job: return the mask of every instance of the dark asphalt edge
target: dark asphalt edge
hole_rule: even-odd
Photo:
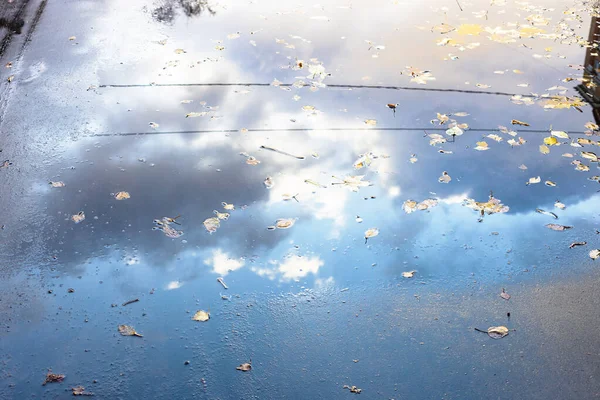
[[[15,33],[9,28],[7,33],[4,37],[0,43],[0,57],[1,59],[4,53],[8,48],[12,41],[12,39]],[[14,22],[22,18],[24,12],[28,5],[31,0],[24,0],[17,12],[13,17],[12,22]]]
[[[47,4],[48,0],[42,0],[38,6],[32,20],[27,29],[27,31],[19,50],[13,60],[13,68],[17,68],[29,43],[30,43],[35,30],[39,22]],[[15,83],[4,81],[0,90],[0,128],[4,120],[4,116],[8,107],[8,103],[12,90],[17,83]],[[11,44],[14,33],[9,32],[10,37],[7,43],[2,42],[2,46],[7,46],[0,51],[0,60],[2,60],[9,45]],[[26,7],[31,1],[27,0],[20,9],[17,17],[21,17],[25,11]]]

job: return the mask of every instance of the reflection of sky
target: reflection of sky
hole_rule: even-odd
[[[318,58],[332,75],[325,83],[413,85],[400,71],[410,65],[432,71],[436,79],[424,87],[475,89],[475,83],[490,84],[490,90],[543,93],[551,85],[574,86],[560,80],[579,72],[565,66],[583,62],[583,49],[532,38],[504,46],[482,37],[455,38],[464,42],[482,42],[479,48],[463,51],[434,45],[442,35],[425,30],[448,19],[450,24],[475,23],[491,26],[524,19],[510,6],[502,17],[491,12],[488,21],[451,9],[445,15],[429,6],[383,2],[376,7],[326,1],[321,8],[280,5],[280,11],[270,2],[232,3],[217,9],[217,15],[175,20],[173,26],[157,25],[143,9],[147,2],[71,4],[86,24],[55,27],[43,22],[23,59],[24,93],[14,92],[3,125],[8,139],[3,153],[15,161],[15,167],[1,171],[12,193],[2,194],[9,206],[0,211],[6,227],[0,253],[13,264],[42,271],[41,294],[51,287],[57,295],[48,304],[33,295],[41,315],[31,314],[41,333],[47,324],[81,325],[67,315],[49,317],[59,305],[80,318],[80,306],[62,292],[75,285],[78,300],[87,306],[106,304],[92,323],[99,333],[70,334],[69,340],[114,335],[115,313],[105,307],[139,295],[143,308],[118,308],[119,320],[129,319],[149,337],[178,341],[167,328],[190,318],[185,312],[210,307],[216,321],[223,317],[227,324],[182,328],[181,335],[198,335],[215,349],[193,348],[210,365],[217,359],[240,363],[254,356],[248,343],[255,342],[265,362],[270,344],[256,332],[256,322],[233,317],[263,306],[257,317],[269,334],[284,335],[283,329],[267,323],[274,320],[297,329],[299,344],[282,343],[286,352],[310,351],[311,320],[302,314],[287,315],[288,299],[316,298],[327,304],[342,303],[340,289],[347,287],[367,303],[385,307],[383,298],[415,294],[425,287],[431,292],[533,279],[546,279],[589,271],[591,263],[586,253],[596,244],[597,184],[586,179],[598,173],[595,163],[589,172],[578,172],[561,153],[580,153],[566,143],[543,155],[537,150],[545,133],[518,132],[528,143],[518,148],[487,139],[491,149],[482,153],[473,149],[489,130],[517,119],[531,123],[531,129],[581,131],[592,113],[512,104],[505,96],[431,92],[293,88],[289,91],[274,87],[204,87],[86,88],[111,83],[237,82],[306,81],[307,72],[280,68],[301,59]],[[453,142],[433,148],[423,134],[437,114],[461,111],[471,114],[457,119],[483,131],[470,131]],[[464,196],[485,201],[490,191],[510,207],[510,213],[488,216],[479,224],[477,213],[460,205]],[[173,240],[151,229],[154,218],[178,216],[184,236]],[[379,342],[394,336],[386,329],[402,322],[374,318],[364,323],[382,323],[379,333],[358,350],[366,360]],[[201,223],[228,202],[236,208],[215,233],[208,234]],[[374,184],[355,192],[332,184],[337,176],[362,175]],[[439,198],[439,206],[407,215],[401,208],[403,201]],[[147,123],[158,122],[157,132],[231,129],[237,132],[155,134],[140,136],[109,136],[116,133],[153,132]],[[364,128],[364,119],[377,119],[377,127],[414,128],[406,131],[343,131],[328,128]],[[354,171],[352,163],[368,150],[381,156],[365,169]],[[537,60],[531,56],[549,46],[565,57]],[[345,324],[318,313],[317,321],[337,332]],[[280,218],[298,218],[290,229],[266,230]],[[213,354],[224,342],[236,348],[240,358]],[[186,113],[204,111],[201,101],[219,108],[205,117],[185,118]],[[307,157],[302,161],[259,148],[267,146]],[[575,226],[568,232],[554,232],[543,226],[552,222]],[[357,299],[351,312],[331,306],[350,322],[361,305]],[[375,59],[365,39],[386,46]],[[75,226],[68,218],[83,209],[87,220]],[[126,189],[132,199],[116,202],[110,194]],[[381,233],[364,244],[364,231],[376,226]],[[143,347],[122,340],[133,358]],[[535,212],[536,207],[558,213],[558,221]],[[256,167],[246,164],[242,151],[262,161]],[[587,240],[590,246],[568,250],[570,242]],[[48,188],[48,180],[63,180],[66,188]],[[449,184],[437,183],[444,170],[453,178]],[[460,53],[458,61],[441,61],[449,52]],[[17,272],[3,267],[3,273],[19,283]],[[262,181],[271,175],[276,185],[268,191]],[[562,5],[556,2],[552,18],[561,19]],[[528,178],[540,175],[541,184],[526,186]],[[557,198],[568,206],[563,211],[552,208]],[[402,277],[402,271],[417,270],[412,281]],[[275,42],[277,37],[295,45],[293,50]],[[395,116],[385,104],[400,103]],[[315,115],[301,109],[308,104],[318,109]],[[194,358],[179,347],[177,358]],[[225,36],[240,31],[241,37],[231,41]],[[224,276],[229,292],[215,281]],[[166,63],[179,59],[179,66],[163,68]],[[16,110],[29,110],[26,122]],[[272,130],[242,133],[241,128]],[[297,200],[283,201],[283,195],[296,195]],[[367,295],[385,287],[385,295]],[[556,187],[543,186],[546,179],[557,183]],[[259,293],[269,293],[276,298],[261,299]],[[323,188],[304,182],[309,179],[327,187]],[[327,15],[329,22],[309,17]],[[220,293],[227,293],[231,301],[221,300]],[[214,50],[221,39],[225,50]],[[168,38],[165,47],[154,42]],[[78,45],[67,42],[75,34]],[[290,362],[285,354],[276,362]],[[58,11],[49,3],[49,15]],[[440,147],[454,154],[439,154]],[[587,25],[577,29],[585,36]],[[419,161],[408,162],[413,153]]]

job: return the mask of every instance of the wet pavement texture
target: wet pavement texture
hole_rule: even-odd
[[[0,399],[69,398],[79,384],[99,398],[338,399],[356,396],[343,385],[356,386],[367,399],[583,399],[600,397],[598,262],[600,189],[597,166],[596,35],[595,3],[578,1],[325,1],[318,4],[263,1],[30,1],[25,8],[21,35],[15,32],[1,60],[0,174]],[[509,208],[482,216],[474,208],[486,206],[491,194]],[[497,340],[476,330],[507,326],[509,335]],[[121,336],[118,325],[130,325],[144,337]],[[66,378],[42,386],[49,369]],[[208,322],[191,320],[199,309],[210,313]],[[235,368],[250,361],[252,370],[244,372]]]

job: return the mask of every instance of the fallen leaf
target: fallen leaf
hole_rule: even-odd
[[[56,188],[60,188],[65,187],[65,183],[61,181],[50,181],[49,183],[52,187]]]
[[[61,374],[55,374],[50,370],[49,370],[44,381],[41,385],[45,385],[48,383],[58,382],[59,383],[63,381],[65,377],[65,375]]]
[[[477,147],[476,145],[475,150],[482,151],[489,150],[488,143],[484,141],[481,141],[476,143]]]
[[[246,363],[243,363],[236,367],[236,370],[240,370],[241,371],[246,372],[250,371],[252,367],[251,364],[251,359],[250,362]]]
[[[589,257],[595,260],[600,257],[600,249],[595,249],[589,252]]]
[[[541,177],[539,176],[535,177],[533,177],[529,178],[529,179],[526,183],[526,185],[536,184],[541,182]]]
[[[545,180],[545,185],[551,187],[555,187],[558,185],[555,182],[547,180],[546,182]]]
[[[549,154],[550,152],[550,151],[549,147],[543,144],[539,146],[539,149],[540,153],[545,154]]]
[[[571,227],[573,226],[567,226],[556,224],[546,224],[548,225],[544,225],[548,228],[557,231],[562,231],[573,228]]]
[[[512,119],[511,122],[512,125],[529,126],[531,125],[529,123],[514,119]]]
[[[130,199],[130,195],[128,192],[122,191],[115,194],[117,195],[114,196],[116,200],[121,200]]]
[[[149,122],[149,126],[153,129],[157,129],[159,126],[159,124],[154,122]]]
[[[522,164],[518,167],[518,168],[522,170],[526,170],[528,169],[526,165]]]
[[[481,222],[485,214],[489,215],[499,213],[505,213],[509,211],[509,207],[503,204],[502,204],[500,200],[493,197],[493,194],[490,194],[488,202],[477,202],[472,199],[464,199],[463,205],[476,211],[479,212],[480,216],[479,221]]]
[[[481,25],[475,24],[461,24],[457,29],[457,33],[460,35],[479,35],[482,31],[483,29]]]
[[[509,333],[509,329],[504,326],[499,326],[495,327],[489,327],[487,331],[488,335],[492,338],[495,339],[499,339],[504,337],[508,335]]]
[[[192,318],[192,320],[197,321],[204,322],[209,320],[210,318],[210,313],[203,310],[200,310],[196,312]]]
[[[502,288],[502,292],[500,293],[500,297],[506,300],[508,300],[512,297],[507,293],[506,293],[504,288]]]
[[[72,41],[76,40],[76,36],[71,36],[67,39],[70,41]]]
[[[593,162],[598,162],[598,157],[595,153],[591,152],[581,151],[580,153],[582,157],[592,161]]]
[[[9,83],[13,81],[14,79],[14,75],[10,75],[7,79],[7,80]]]
[[[557,200],[554,205],[555,207],[560,209],[563,210],[566,208],[566,205],[561,202]]]
[[[587,244],[588,243],[584,241],[582,242],[574,242],[569,245],[570,250],[571,249],[579,246],[583,246]]]
[[[413,278],[416,272],[417,271],[414,270],[410,271],[402,272],[402,276],[405,278]]]
[[[363,390],[355,386],[344,385],[343,388],[344,389],[348,389],[351,393],[360,394],[362,391]]]
[[[569,135],[565,132],[563,131],[551,131],[551,135],[562,139],[570,139]]]
[[[371,228],[367,230],[364,235],[365,239],[365,245],[370,237],[371,238],[378,236],[379,232],[380,231],[376,228]]]
[[[550,136],[549,137],[545,137],[543,140],[544,144],[548,145],[549,146],[557,145],[558,143],[558,141],[556,137]]]
[[[83,386],[78,386],[71,388],[73,396],[93,396],[93,393],[91,392],[87,392]]]
[[[366,122],[364,123],[370,126],[376,126],[377,122],[376,120],[372,119],[367,119],[363,122]]]
[[[451,177],[449,175],[446,171],[443,171],[442,176],[439,177],[438,180],[441,183],[446,183],[446,184],[450,182],[451,181]]]
[[[462,129],[457,126],[456,126],[446,130],[446,134],[452,136],[459,136],[463,134],[464,132]]]
[[[558,219],[558,216],[552,212],[544,211],[546,210],[541,209],[537,208],[539,209],[536,209],[536,212],[541,214],[550,216],[554,218],[554,219]]]
[[[83,211],[80,211],[80,212],[76,214],[71,216],[72,221],[76,223],[77,224],[85,220],[85,215]]]
[[[275,184],[273,178],[270,176],[269,176],[265,178],[264,182],[263,182],[266,188],[269,189],[273,188]]]
[[[119,333],[124,336],[130,336],[143,337],[142,335],[135,331],[136,330],[132,327],[127,325],[119,325],[118,328]]]
[[[225,210],[234,210],[235,208],[236,207],[232,204],[229,204],[225,202],[222,202],[222,205]]]
[[[275,226],[279,229],[287,229],[291,227],[295,224],[295,219],[289,218],[287,219],[277,219]]]
[[[210,217],[203,221],[203,224],[206,230],[210,233],[216,232],[217,230],[220,226],[220,222],[219,218],[215,217]]]

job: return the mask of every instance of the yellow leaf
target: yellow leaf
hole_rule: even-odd
[[[370,126],[376,126],[377,122],[376,120],[372,119],[368,119],[364,121],[365,123],[366,124]]]
[[[550,136],[543,139],[544,144],[551,146],[556,145],[558,142],[559,141],[555,138],[557,137]]]
[[[556,137],[559,138],[566,139],[570,139],[569,135],[566,132],[562,131],[551,131],[551,135]]]
[[[204,322],[210,319],[210,313],[203,310],[200,310],[196,312],[192,318],[192,320],[197,321]]]
[[[483,141],[475,143],[478,145],[475,148],[475,150],[483,151],[485,150],[489,150],[489,148],[487,142]]]
[[[481,25],[475,24],[463,24],[458,27],[457,32],[458,34],[463,35],[479,35],[482,31],[483,29]]]
[[[539,148],[540,153],[545,154],[549,154],[550,152],[550,150],[548,146],[544,145],[540,145]]]

